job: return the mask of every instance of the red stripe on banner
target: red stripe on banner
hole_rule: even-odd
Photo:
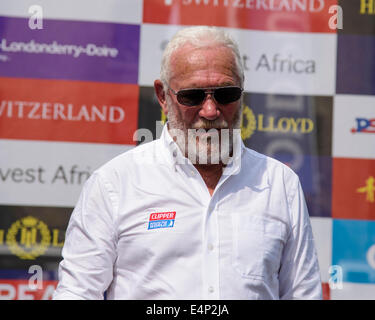
[[[121,144],[135,145],[133,134],[137,128],[139,89],[138,85],[75,81],[13,78],[0,78],[0,138],[9,139],[86,142]]]
[[[143,22],[150,23],[175,24],[180,25],[210,25],[258,30],[277,31],[304,32],[314,32],[335,33],[336,29],[331,24],[336,23],[335,16],[337,13],[333,6],[337,5],[337,0],[310,0],[306,1],[286,0],[144,0]]]
[[[327,283],[323,282],[322,284],[322,288],[323,300],[330,300],[331,298],[329,283]]]
[[[51,300],[54,291],[57,286],[58,281],[42,281],[38,284],[36,281],[22,280],[0,279],[0,300]]]

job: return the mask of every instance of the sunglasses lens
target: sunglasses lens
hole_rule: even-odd
[[[200,89],[190,89],[192,90],[187,90],[179,91],[177,95],[177,99],[179,103],[188,106],[193,106],[200,105],[205,98],[205,94],[204,90]]]
[[[180,104],[187,106],[198,106],[205,100],[206,94],[205,89],[188,89],[184,90],[180,90],[177,94],[177,99]],[[240,99],[242,93],[242,89],[238,87],[224,87],[220,88],[214,88],[214,98],[218,103],[223,105],[231,103]]]
[[[220,88],[215,90],[214,97],[216,101],[220,104],[224,104],[223,105],[231,103],[240,99],[242,91],[239,87],[226,87],[228,88],[223,87],[225,88]]]

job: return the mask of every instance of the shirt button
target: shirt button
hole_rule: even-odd
[[[211,285],[208,289],[209,293],[213,293],[214,291],[214,289]]]

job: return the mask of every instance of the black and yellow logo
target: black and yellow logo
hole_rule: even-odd
[[[360,14],[366,14],[371,15],[375,14],[375,1],[373,0],[360,0]]]
[[[243,140],[248,139],[251,137],[256,129],[256,119],[254,114],[252,110],[246,105],[244,105],[243,108],[242,116],[241,121],[241,137]]]
[[[43,222],[31,216],[28,216],[19,220],[18,220],[12,224],[8,231],[6,239],[6,243],[10,251],[21,259],[25,259],[32,260],[41,255],[45,253],[51,242],[51,234],[46,224]]]
[[[241,135],[243,140],[248,139],[256,132],[262,132],[280,134],[296,134],[300,135],[307,134],[311,133],[315,128],[315,124],[313,120],[309,118],[305,117],[277,117],[260,113],[255,115],[250,107],[244,104],[243,110],[241,126]]]
[[[7,231],[5,242],[11,253],[24,260],[33,260],[42,255],[44,255],[49,247],[61,248],[64,242],[58,241],[59,232],[60,230],[56,229],[50,230],[46,223],[32,216],[27,216],[14,222]],[[0,244],[2,244],[4,239],[4,230],[0,230]]]

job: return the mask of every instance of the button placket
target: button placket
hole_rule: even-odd
[[[218,250],[216,250],[218,241],[218,229],[217,212],[215,208],[215,197],[210,201],[205,213],[205,219],[203,245],[203,271],[205,294],[207,299],[219,299],[219,259]]]

